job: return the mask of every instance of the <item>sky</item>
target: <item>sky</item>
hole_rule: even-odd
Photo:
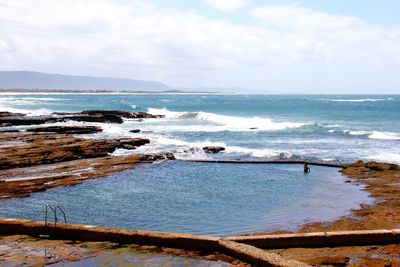
[[[177,88],[240,88],[244,92],[285,93],[400,93],[400,0],[296,0],[167,0],[0,0],[0,70],[27,70],[54,73],[128,78],[161,82]]]

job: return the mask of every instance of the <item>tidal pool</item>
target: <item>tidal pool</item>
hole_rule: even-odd
[[[45,204],[59,205],[66,211],[68,222],[135,229],[140,229],[197,234],[223,236],[265,231],[286,230],[295,230],[309,222],[328,222],[349,214],[351,210],[359,208],[362,203],[373,203],[366,192],[362,190],[362,186],[354,183],[346,183],[347,178],[341,175],[336,168],[318,167],[312,165],[310,174],[303,174],[302,165],[233,164],[192,163],[175,161],[163,163],[137,165],[135,169],[117,174],[101,179],[89,181],[73,187],[61,187],[42,192],[34,193],[29,198],[2,200],[0,204],[0,217],[25,218],[35,220],[44,220]]]

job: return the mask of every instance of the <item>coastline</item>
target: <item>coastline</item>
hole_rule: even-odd
[[[347,182],[356,183],[361,183],[367,186],[363,189],[368,192],[375,201],[374,205],[362,205],[360,209],[354,210],[350,214],[332,222],[322,223],[317,222],[305,224],[297,233],[334,232],[356,230],[395,229],[400,228],[400,167],[394,164],[372,162],[366,163],[359,161],[350,165],[342,170],[343,174],[350,178]],[[300,261],[315,266],[399,266],[400,260],[398,256],[400,252],[400,244],[395,243],[388,245],[374,245],[314,248],[304,248],[274,249],[266,251],[278,254],[286,258]]]
[[[57,90],[57,89],[52,90],[32,89],[0,89],[0,93],[10,95],[23,95],[27,94],[32,95],[41,95],[45,94],[54,95],[67,95],[71,94],[78,95],[85,95],[89,94],[98,95],[235,95],[241,93],[221,92],[202,92],[190,91],[176,90],[154,91],[139,91],[117,90],[113,91],[109,90],[65,90],[61,89]]]
[[[56,113],[52,115],[27,117],[23,115],[7,112],[0,112],[0,121],[3,126],[24,125],[31,125],[37,127],[25,132],[0,132],[2,159],[0,174],[0,181],[11,186],[2,188],[1,198],[10,197],[27,196],[32,192],[41,191],[58,186],[79,184],[88,179],[100,178],[110,174],[133,168],[135,164],[148,161],[149,155],[110,156],[117,148],[132,149],[147,144],[150,140],[138,138],[127,138],[118,140],[108,139],[78,138],[76,134],[101,131],[101,129],[91,126],[84,126],[70,127],[66,126],[48,127],[39,127],[47,122],[72,120],[81,121],[111,121],[111,123],[122,123],[122,118],[135,118],[139,119],[154,118],[161,118],[161,116],[144,113],[133,113],[118,111],[95,111],[75,113]],[[347,182],[365,184],[365,190],[376,200],[376,204],[371,206],[364,205],[358,210],[352,211],[352,214],[331,223],[309,223],[302,226],[298,232],[307,232],[325,230],[353,230],[383,228],[393,228],[394,224],[384,223],[387,213],[381,213],[386,209],[381,207],[390,196],[381,188],[388,182],[396,183],[397,169],[386,170],[395,164],[376,164],[369,170],[363,162],[347,165],[338,165],[326,164],[327,166],[344,167],[342,173],[350,178]],[[161,159],[173,159],[164,154],[159,154],[151,157],[150,162]],[[392,190],[400,190],[400,182],[399,185],[391,185]],[[302,163],[299,161],[287,161],[291,164]],[[207,162],[217,163],[225,161],[212,160]],[[390,210],[395,205],[388,202]],[[364,218],[370,222],[366,224],[362,223]],[[275,162],[282,164],[286,162],[279,160]],[[226,161],[230,164],[235,161]],[[271,163],[276,161],[267,161]]]
[[[70,129],[61,128],[61,133],[45,132],[16,132],[6,132],[0,133],[0,137],[3,160],[0,175],[1,183],[11,185],[1,187],[0,197],[27,197],[31,192],[41,191],[58,186],[68,186],[81,183],[87,180],[99,178],[118,172],[133,168],[135,164],[160,159],[169,159],[166,155],[153,155],[109,156],[109,153],[120,147],[134,149],[149,142],[144,139],[124,139],[120,140],[90,139],[83,139],[71,136]],[[400,170],[395,164],[357,162],[344,167],[342,173],[348,177],[350,183],[361,183],[366,186],[364,190],[370,193],[371,197],[375,199],[375,204],[370,206],[364,205],[350,215],[328,223],[313,223],[305,224],[298,232],[302,233],[353,230],[388,229],[399,228],[400,214]],[[107,112],[97,113],[86,112],[77,114],[64,114],[60,116],[72,116],[76,119],[104,120]],[[298,257],[299,249],[291,254],[291,250],[287,250],[285,256],[294,258]],[[126,114],[119,114],[114,111],[113,118],[118,123],[117,117],[130,116]],[[40,116],[42,123],[55,118],[52,117]],[[24,121],[24,116],[13,114],[17,117],[17,123]],[[46,174],[46,177],[31,179],[34,175],[38,176]],[[4,165],[9,160],[11,168]],[[87,130],[89,129],[71,129],[75,131]],[[30,117],[31,123],[36,117]],[[12,165],[13,159],[16,164]],[[342,253],[338,250],[336,254]]]
[[[399,166],[395,164],[372,162],[366,162],[358,161],[345,168],[341,171],[345,176],[349,177],[348,182],[355,183],[361,183],[366,186],[363,190],[367,191],[376,202],[372,205],[363,205],[357,210],[353,211],[350,216],[346,216],[334,222],[325,224],[321,223],[313,223],[304,225],[299,232],[331,231],[344,230],[360,230],[383,229],[391,229],[400,227],[400,170]]]

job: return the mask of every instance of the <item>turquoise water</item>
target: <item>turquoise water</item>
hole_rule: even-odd
[[[45,204],[61,205],[67,213],[69,222],[120,227],[131,229],[143,229],[185,233],[223,236],[245,233],[278,230],[295,230],[306,222],[319,221],[330,221],[349,213],[350,209],[357,209],[361,203],[370,203],[368,196],[358,185],[345,183],[345,179],[336,168],[312,167],[311,173],[303,174],[301,165],[210,164],[204,163],[169,162],[156,164],[142,164],[133,170],[113,175],[105,179],[94,180],[77,186],[57,188],[44,192],[34,193],[30,198],[6,200],[1,201],[0,216],[43,220]]]
[[[160,94],[156,95],[99,95],[73,94],[55,95],[3,94],[0,98],[0,110],[22,111],[40,115],[52,111],[79,111],[87,109],[116,109],[130,111],[148,111],[159,114],[164,114],[168,118],[161,120],[149,120],[141,122],[127,121],[121,125],[101,125],[105,131],[98,135],[103,137],[140,136],[150,138],[152,145],[140,148],[139,152],[147,152],[165,150],[172,151],[180,158],[207,158],[214,157],[203,153],[201,147],[205,145],[221,145],[227,148],[226,152],[216,157],[232,158],[279,159],[301,159],[330,162],[351,162],[358,159],[384,161],[400,163],[400,154],[398,150],[398,144],[400,140],[400,96],[396,95],[185,95]],[[128,132],[135,127],[141,129],[145,133],[137,135]],[[119,151],[119,153],[129,153],[129,151]]]
[[[0,99],[0,111],[26,112],[31,115],[46,114],[56,111],[78,111],[90,109],[110,109],[130,111],[142,111],[165,115],[166,119],[152,119],[141,121],[125,120],[123,124],[96,124],[103,128],[103,132],[85,137],[148,137],[151,143],[136,150],[117,150],[114,155],[166,151],[173,152],[178,159],[252,159],[256,160],[289,159],[341,163],[348,163],[360,159],[400,163],[399,143],[400,139],[400,96],[396,95],[220,95],[202,94],[198,95],[146,94],[1,94]],[[311,173],[305,177],[300,166],[247,165],[213,165],[176,162],[151,165],[142,165],[134,170],[114,175],[108,178],[89,182],[75,187],[59,188],[45,192],[34,193],[31,197],[24,199],[1,201],[0,216],[39,219],[43,218],[43,205],[49,203],[62,205],[73,222],[133,228],[203,234],[224,235],[258,231],[295,229],[305,222],[318,221],[330,221],[349,213],[351,209],[358,208],[361,203],[370,201],[360,187],[345,181],[335,169],[313,167]],[[212,155],[203,152],[202,147],[208,145],[221,145],[227,149],[224,153]],[[142,129],[140,134],[129,133],[130,129]],[[80,124],[75,121],[66,124]],[[29,127],[16,127],[23,130]]]

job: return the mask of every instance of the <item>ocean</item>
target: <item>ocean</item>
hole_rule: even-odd
[[[177,159],[300,160],[334,163],[349,163],[360,160],[400,163],[399,143],[400,139],[400,95],[324,95],[166,94],[21,94],[1,94],[0,111],[24,112],[31,115],[48,114],[55,111],[74,112],[91,109],[120,110],[136,112],[143,111],[167,116],[163,119],[125,120],[123,124],[87,123],[101,126],[104,132],[83,136],[105,138],[136,137],[150,138],[151,143],[136,150],[116,150],[115,155],[166,151],[174,153]],[[310,222],[329,222],[346,215],[363,204],[371,204],[375,201],[363,190],[363,185],[349,181],[334,168],[311,166],[310,174],[304,174],[301,165],[217,164],[176,161],[149,165],[140,163],[135,169],[72,187],[61,187],[33,194],[29,198],[4,200],[0,204],[0,216],[43,220],[45,204],[61,205],[66,211],[70,222],[129,228],[222,236],[246,233],[281,230],[295,230]],[[227,150],[218,154],[206,154],[202,148],[209,145],[223,146]],[[141,133],[130,133],[131,129],[140,129]],[[21,130],[35,126],[19,126]],[[66,122],[65,124],[83,124],[76,122]]]
[[[143,111],[167,116],[164,120],[147,120],[140,122],[127,120],[123,125],[111,124],[102,126],[104,131],[96,137],[145,137],[151,139],[151,145],[140,148],[136,152],[169,151],[175,153],[176,157],[182,159],[208,159],[212,158],[247,159],[290,159],[342,163],[348,163],[357,160],[371,160],[387,162],[400,163],[400,153],[398,149],[400,138],[400,96],[396,95],[226,95],[200,94],[196,95],[180,94],[25,94],[2,94],[0,98],[0,110],[29,113],[34,115],[60,111],[72,112],[93,109],[123,110],[132,112]],[[216,155],[204,154],[202,146],[216,145],[226,147],[225,153]],[[141,134],[133,134],[128,131],[137,128],[141,130]],[[132,151],[116,151],[121,155]]]

